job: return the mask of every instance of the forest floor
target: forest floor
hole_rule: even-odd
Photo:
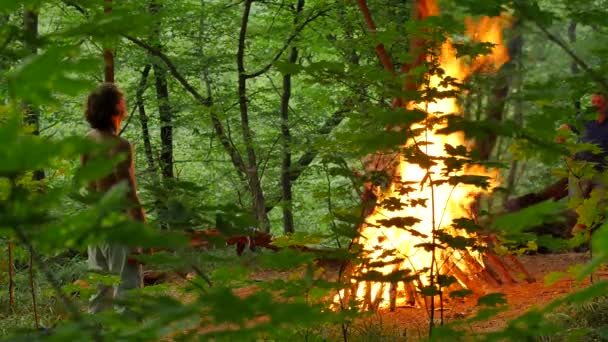
[[[534,306],[541,307],[556,299],[589,285],[591,279],[586,279],[579,283],[570,277],[565,277],[550,285],[545,282],[545,277],[553,272],[567,272],[569,268],[587,262],[589,258],[589,253],[561,253],[557,254],[540,254],[528,256],[522,256],[518,258],[524,266],[537,280],[532,283],[522,281],[516,284],[504,285],[489,292],[504,293],[509,309],[488,320],[474,323],[470,328],[476,331],[491,331],[503,328],[509,320],[516,318]],[[395,312],[383,311],[378,312],[378,319],[382,320],[383,324],[407,327],[416,331],[426,331],[429,319],[427,310],[415,308],[397,308]],[[477,302],[478,297],[470,296],[465,299],[447,304],[444,310],[444,319],[446,323],[458,319],[471,317],[478,311]],[[608,273],[602,272],[595,272],[594,279],[608,279]]]
[[[589,285],[591,279],[586,279],[580,283],[569,277],[565,277],[550,285],[545,282],[545,277],[553,272],[567,272],[569,268],[590,261],[589,253],[560,253],[556,254],[521,255],[519,259],[529,273],[537,279],[531,284],[523,280],[516,284],[504,285],[489,292],[490,293],[504,293],[507,301],[508,309],[488,320],[475,323],[469,327],[477,331],[490,331],[497,330],[505,326],[508,321],[524,313],[533,306],[541,307],[556,299]],[[382,329],[399,330],[404,334],[411,334],[418,335],[427,332],[429,319],[428,311],[423,308],[397,307],[396,311],[381,310],[367,317],[361,324],[366,325],[380,325]],[[467,298],[447,304],[444,308],[444,321],[447,323],[454,320],[472,317],[480,307],[476,306],[478,297],[468,296]],[[266,280],[285,277],[289,273],[266,271],[261,271],[254,274],[257,279]],[[235,291],[243,297],[255,291],[255,287],[246,287]],[[608,279],[608,272],[596,272],[593,279]],[[438,319],[439,311],[435,317]]]

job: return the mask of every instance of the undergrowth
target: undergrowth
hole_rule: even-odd
[[[555,321],[560,326],[564,328],[562,330],[553,334],[538,339],[543,342],[580,341],[590,342],[593,341],[608,341],[608,297],[603,297],[581,304],[567,306],[553,313],[548,315],[548,319]]]

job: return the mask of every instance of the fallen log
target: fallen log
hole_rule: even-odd
[[[505,209],[509,212],[514,212],[550,199],[556,201],[568,196],[568,177],[563,177],[539,192],[530,193],[514,198],[508,200],[505,204]]]

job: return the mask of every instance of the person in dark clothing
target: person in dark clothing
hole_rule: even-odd
[[[589,120],[584,120],[581,115],[577,115],[577,122],[575,125],[565,124],[560,127],[560,131],[572,131],[578,136],[577,143],[584,144],[595,145],[595,148],[582,150],[574,154],[574,162],[569,163],[570,178],[569,187],[569,194],[572,199],[580,202],[584,199],[591,199],[597,201],[597,209],[603,212],[606,207],[605,195],[607,182],[604,179],[604,172],[608,165],[607,159],[608,155],[608,122],[607,118],[608,110],[608,102],[605,95],[601,93],[594,93],[591,98],[591,103],[598,115],[593,119]],[[577,223],[572,230],[573,233],[586,229],[586,225],[582,223]],[[565,142],[565,137],[561,134],[558,138],[558,142]]]

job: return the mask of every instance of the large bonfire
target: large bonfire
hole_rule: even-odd
[[[404,142],[404,150],[418,149],[435,160],[436,164],[428,169],[407,161],[403,156],[394,157],[397,165],[391,173],[395,179],[389,189],[377,195],[377,204],[360,228],[361,235],[355,242],[363,247],[362,256],[371,261],[349,269],[351,287],[340,293],[337,299],[344,303],[356,298],[365,309],[414,305],[422,305],[423,294],[433,295],[430,285],[437,289],[437,274],[446,274],[456,280],[448,286],[451,291],[466,290],[484,293],[486,285],[495,285],[501,282],[500,277],[489,272],[482,252],[469,247],[457,249],[427,248],[437,245],[437,232],[443,232],[463,241],[477,239],[478,243],[483,243],[481,238],[452,227],[453,220],[461,218],[472,218],[471,206],[481,191],[476,185],[443,183],[431,185],[436,180],[442,178],[442,170],[446,167],[438,157],[445,156],[446,143],[454,147],[466,145],[461,133],[445,135],[434,134],[436,130],[442,128],[440,124],[433,126],[416,126],[411,129],[423,129],[417,138]],[[441,85],[446,76],[462,82],[472,73],[481,70],[497,69],[509,59],[502,37],[502,29],[507,21],[502,17],[485,17],[478,20],[466,20],[466,33],[472,41],[494,43],[492,53],[466,62],[456,57],[455,47],[449,40],[443,43],[439,50],[438,62],[445,73],[442,77],[430,75],[425,87],[436,88],[440,91],[451,91],[451,86]],[[422,110],[431,118],[460,112],[455,98],[442,98],[432,102],[400,104],[408,108]],[[420,19],[440,14],[435,0],[419,0],[417,17]],[[496,178],[482,167],[468,167],[450,176],[475,175],[488,176],[492,184]],[[374,273],[379,280],[368,280]],[[400,204],[395,206],[394,198],[399,199]],[[503,264],[499,263],[494,268],[502,268]]]

